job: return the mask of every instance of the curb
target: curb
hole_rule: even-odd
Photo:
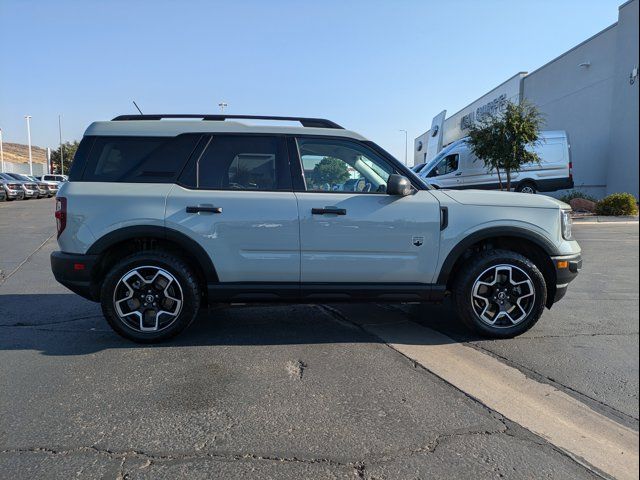
[[[572,219],[574,224],[632,224],[637,224],[639,221],[638,217],[624,216],[617,217],[611,216],[598,216],[592,215],[586,216],[573,216]]]

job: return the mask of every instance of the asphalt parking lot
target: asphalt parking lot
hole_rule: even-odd
[[[568,394],[595,411],[638,432],[638,224],[576,225],[575,232],[586,256],[584,269],[563,301],[546,312],[539,324],[527,334],[513,340],[491,341],[470,337],[458,324],[446,305],[233,306],[202,313],[198,322],[176,340],[157,346],[137,346],[114,335],[103,320],[98,305],[81,299],[56,283],[49,269],[49,253],[56,248],[52,200],[0,203],[0,477],[13,478],[256,478],[358,478],[381,479],[460,478],[598,478],[598,474],[552,444],[492,410],[397,351],[367,330],[367,322],[410,322],[445,333],[453,342],[470,347],[524,373],[527,377]]]

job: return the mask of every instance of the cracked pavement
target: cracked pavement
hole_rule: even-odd
[[[12,478],[236,478],[348,478],[387,479],[450,478],[594,478],[598,476],[540,438],[490,410],[360,329],[350,321],[347,309],[335,306],[236,306],[203,312],[198,322],[174,341],[156,346],[135,345],[113,334],[102,318],[99,306],[74,295],[53,281],[47,256],[56,247],[53,237],[52,200],[0,204],[0,268],[6,273],[20,267],[0,284],[0,476]],[[598,270],[616,281],[615,288],[599,277],[583,279],[594,263],[589,263],[564,302],[545,314],[539,326],[521,338],[499,342],[460,338],[522,369],[528,375],[538,375],[592,401],[637,429],[638,357],[637,225],[630,230],[628,243],[616,247],[635,251],[634,261],[620,262],[620,271]],[[376,306],[379,322],[389,308],[399,309],[411,320],[428,324],[452,335],[463,335],[442,306]],[[630,307],[610,310],[604,326],[595,293],[608,297],[622,296]],[[600,249],[601,241],[583,242],[586,251]],[[586,227],[577,227],[579,240]]]

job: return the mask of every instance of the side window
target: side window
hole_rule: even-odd
[[[291,177],[284,139],[280,137],[270,136],[238,135],[214,135],[203,139],[204,149],[199,155],[195,155],[180,179],[181,183],[191,188],[214,190],[247,190],[264,191],[291,190]]]
[[[96,137],[86,160],[82,176],[82,181],[109,182],[154,183],[165,183],[174,181],[193,151],[200,136],[187,134],[174,137],[116,137],[100,136]],[[78,172],[72,168],[72,178]],[[80,160],[77,154],[76,159]]]
[[[428,176],[431,177],[440,176],[456,172],[459,166],[459,154],[451,154],[442,159],[431,171]]]
[[[387,181],[390,174],[394,173],[393,167],[377,154],[364,145],[349,140],[309,138],[302,137],[297,139],[298,149],[303,168],[307,191],[322,192],[350,192],[373,193],[385,193]]]

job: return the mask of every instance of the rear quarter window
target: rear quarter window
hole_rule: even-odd
[[[70,180],[79,180],[91,182],[152,183],[173,183],[192,153],[200,137],[196,134],[185,134],[173,137],[96,136],[83,139],[76,155],[71,172]],[[83,148],[85,140],[87,145]]]

